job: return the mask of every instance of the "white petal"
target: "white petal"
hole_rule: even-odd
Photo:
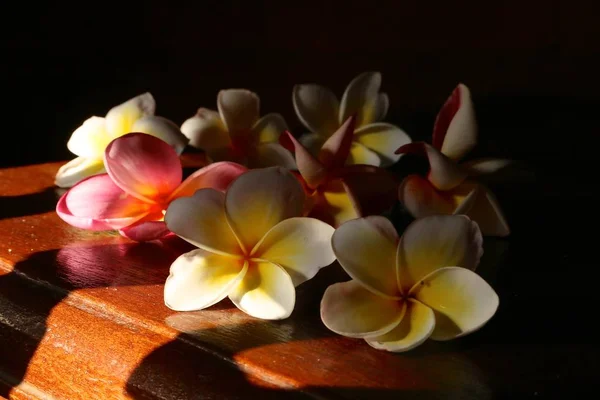
[[[389,96],[385,93],[379,93],[376,104],[375,109],[374,115],[373,122],[381,121],[385,118],[389,109]]]
[[[280,267],[272,263],[266,262],[251,262],[248,268],[246,275],[230,293],[229,297],[234,304],[241,310],[254,317],[262,319],[274,320],[287,318],[293,311],[295,303],[295,288],[289,275]]]
[[[504,159],[487,158],[483,159],[478,159],[463,163],[461,163],[461,167],[466,171],[469,176],[475,176],[487,175],[495,173],[500,171],[514,164],[514,160]]]
[[[182,134],[178,126],[171,121],[165,118],[157,116],[146,116],[137,120],[132,127],[132,131],[145,133],[160,139],[172,146],[178,154],[182,153],[189,140]]]
[[[491,191],[482,185],[477,184],[475,189],[457,208],[454,213],[457,214],[465,214],[478,224],[483,234],[489,236],[495,236],[502,237],[510,235],[510,229],[497,200]]]
[[[201,310],[214,304],[226,297],[229,293],[241,280],[245,276],[247,269],[247,264],[242,261],[208,252],[202,249],[198,249],[182,255],[173,262],[170,269],[170,274],[165,283],[164,292],[164,300],[167,307],[177,311],[184,311]]]
[[[73,186],[77,183],[86,178],[95,175],[106,172],[103,161],[102,159],[96,159],[90,158],[78,157],[62,165],[59,169],[55,177],[55,185],[62,188],[68,188]]]
[[[106,116],[106,129],[109,136],[113,139],[131,132],[133,125],[138,119],[148,115],[154,115],[156,104],[153,96],[149,93],[144,93],[125,102],[109,110]]]
[[[277,166],[283,167],[292,170],[296,169],[296,162],[292,154],[286,149],[278,143],[264,143],[257,146],[254,153],[248,158],[249,167],[254,168],[261,168]]]
[[[68,149],[77,156],[95,159],[102,159],[104,154],[105,149],[112,139],[107,133],[105,129],[105,119],[100,117],[93,116],[89,118],[79,127],[73,132],[67,144]]]
[[[298,138],[298,140],[309,152],[311,154],[316,157],[328,137],[322,134],[316,133],[305,133]],[[332,135],[335,131],[335,129],[330,132]]]
[[[218,113],[209,109],[200,108],[195,116],[188,119],[182,124],[181,129],[182,133],[190,140],[190,145],[196,148],[207,150],[226,148],[231,147],[231,141],[228,133]]]
[[[355,131],[355,136],[354,140],[371,150],[377,153],[381,160],[381,167],[388,166],[398,161],[403,155],[394,153],[400,147],[411,142],[411,138],[401,129],[391,124],[379,122],[367,125],[361,127]]]
[[[360,126],[374,122],[376,117],[381,113],[377,109],[379,102],[378,94],[382,79],[380,72],[365,72],[354,78],[347,87],[343,95],[341,100],[339,120],[340,124],[352,115],[356,113],[356,126]]]
[[[292,98],[295,111],[299,119],[306,128],[313,132],[320,132],[325,139],[336,130],[341,122],[338,122],[339,102],[335,95],[327,88],[314,84],[294,85]]]
[[[281,134],[289,129],[284,119],[280,114],[271,113],[264,116],[258,120],[252,129],[255,139],[259,144],[266,143],[277,143]]]
[[[227,90],[221,90],[218,95],[217,100],[218,109],[222,120],[226,128],[229,132],[231,138],[248,132],[258,120],[260,103],[259,98],[255,93],[245,89],[229,89]]]

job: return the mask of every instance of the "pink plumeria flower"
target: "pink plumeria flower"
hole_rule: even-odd
[[[172,264],[164,290],[165,305],[174,310],[181,311],[202,310],[228,297],[241,310],[254,317],[264,319],[282,319],[290,316],[295,304],[295,287],[313,277],[319,269],[336,261],[331,247],[332,227],[316,219],[301,217],[305,199],[302,188],[290,171],[280,167],[250,170],[235,180],[225,194],[211,189],[200,190],[191,197],[180,198],[170,204],[165,217],[166,224],[171,231],[200,248],[181,256]]]
[[[365,339],[368,344],[378,349],[396,352],[407,351],[419,345],[429,338],[444,341],[462,336],[481,328],[495,313],[499,304],[498,296],[488,283],[473,271],[478,264],[482,253],[482,237],[478,225],[465,216],[448,216],[438,215],[417,220],[408,227],[400,240],[390,220],[376,216],[349,221],[338,228],[332,238],[333,249],[341,266],[352,277],[351,281],[334,284],[325,291],[321,304],[321,318],[325,325],[332,331],[345,336]]]
[[[287,126],[282,116],[275,113],[271,113],[259,118],[260,101],[258,95],[245,89],[228,89],[219,92],[217,98],[218,112],[204,108],[200,108],[195,115],[184,122],[181,127],[181,131],[189,138],[191,146],[204,150],[212,161],[228,160],[237,162],[252,168],[258,168],[272,166],[281,166],[290,169],[295,169],[294,157],[278,143],[278,138],[283,131],[287,130]]]
[[[306,84],[296,85],[293,90],[293,102],[296,113],[300,121],[311,133],[300,136],[300,140],[311,153],[315,155],[328,138],[332,136],[350,116],[356,115],[356,127],[347,161],[348,164],[365,164],[385,167],[397,162],[401,155],[394,153],[398,147],[411,142],[410,137],[402,130],[396,126],[388,123],[380,122],[386,116],[389,106],[389,99],[387,94],[379,92],[382,79],[380,72],[365,72],[353,79],[347,87],[343,95],[340,103],[334,94],[327,88],[314,84]]]
[[[198,170],[182,182],[182,167],[178,155],[173,148],[163,141],[147,134],[139,133],[130,133],[111,142],[106,149],[104,163],[108,173],[92,176],[77,184],[61,197],[56,208],[57,214],[69,224],[79,228],[98,231],[118,229],[122,235],[137,241],[144,241],[156,239],[166,236],[169,232],[164,222],[164,212],[173,200],[185,196],[192,196],[198,189],[209,188],[224,191],[232,180],[248,169],[235,163],[225,162],[212,164]]]
[[[346,165],[354,135],[355,116],[351,116],[345,122],[323,145],[319,153],[318,158],[313,156],[291,133],[287,132],[280,138],[282,144],[295,153],[299,173],[298,177],[305,189],[308,198],[306,211],[308,215],[322,220],[336,227],[344,222],[357,217],[382,213],[392,206],[397,200],[397,189],[398,185],[392,174],[381,168],[370,165]]]
[[[142,132],[160,138],[172,146],[180,154],[187,144],[188,140],[180,131],[177,125],[167,119],[154,115],[156,106],[153,96],[149,93],[145,93],[112,108],[104,118],[95,116],[89,118],[78,128],[72,134],[67,144],[68,149],[78,157],[63,165],[58,171],[55,178],[55,185],[65,188],[71,187],[81,180],[90,176],[106,172],[103,162],[104,151],[112,140],[131,132]]]
[[[464,163],[457,163],[477,144],[477,127],[474,109],[469,90],[465,85],[459,84],[442,108],[437,117],[434,125],[433,146],[423,142],[412,143],[399,148],[396,152],[417,154],[428,158],[430,169],[426,178],[416,175],[407,176],[399,188],[399,198],[409,212],[416,218],[437,214],[466,214],[478,223],[483,233],[492,236],[507,236],[510,232],[509,226],[493,193],[483,185],[474,181],[471,178],[498,171],[511,163],[509,160],[497,159],[479,159]]]

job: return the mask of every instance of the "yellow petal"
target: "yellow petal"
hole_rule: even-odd
[[[136,121],[144,116],[150,115],[154,115],[156,104],[153,96],[149,93],[144,93],[121,104],[109,110],[106,116],[106,130],[109,136],[113,139],[132,132],[133,125]]]
[[[214,253],[237,256],[241,255],[241,249],[235,236],[228,224],[224,209],[225,195],[213,189],[200,189],[191,197],[181,197],[171,202],[165,216],[165,222],[170,230],[187,241],[201,248]]]
[[[315,276],[319,269],[335,262],[335,257],[331,245],[331,240],[334,230],[330,225],[316,219],[298,217],[284,220],[271,229],[258,244],[252,253],[252,257],[263,259],[279,265],[285,269],[296,286]]]
[[[339,122],[340,124],[352,115],[356,113],[356,126],[362,126],[371,123],[375,121],[375,117],[381,114],[376,108],[380,103],[378,94],[382,79],[380,72],[365,72],[354,78],[347,87],[342,97],[340,108]]]
[[[164,289],[164,300],[167,307],[177,311],[185,311],[200,310],[210,306],[220,301],[227,296],[232,289],[236,286],[245,275],[247,270],[247,265],[244,261],[211,253],[202,249],[198,249],[182,255],[175,260],[171,266],[169,276],[166,281]]]
[[[73,186],[85,178],[95,175],[106,172],[102,158],[98,159],[92,158],[77,157],[63,165],[59,169],[55,177],[55,185],[62,188],[68,188]]]
[[[349,155],[346,161],[346,165],[350,165],[363,164],[367,165],[380,166],[381,160],[379,156],[374,152],[356,141],[354,141],[351,146]]]
[[[362,338],[383,335],[396,327],[402,319],[406,308],[406,302],[382,297],[368,290],[356,281],[351,281],[333,284],[326,289],[321,302],[321,318],[326,327],[334,332],[344,336]]]
[[[335,227],[337,227],[347,221],[360,217],[360,215],[356,204],[354,204],[353,199],[348,193],[346,186],[342,179],[336,179],[327,182],[320,186],[318,196],[309,216],[319,219]]]
[[[395,352],[404,352],[412,349],[423,343],[432,333],[435,327],[436,322],[433,310],[429,307],[413,299],[408,299],[406,312],[401,322],[391,331],[381,336],[364,338],[368,344],[377,349]]]
[[[411,142],[411,138],[401,129],[391,124],[379,122],[363,126],[356,130],[354,140],[361,144],[378,155],[381,160],[381,167],[389,166],[399,160],[403,156],[394,152],[400,147]]]
[[[233,182],[226,193],[225,204],[226,215],[230,225],[246,251],[250,252],[269,230],[285,219],[302,215],[305,199],[304,191],[296,178],[287,170],[280,167],[271,167],[271,168],[252,170],[242,175]]]
[[[339,106],[339,102],[335,95],[327,88],[314,84],[294,85],[292,98],[294,108],[299,119],[305,127],[313,132],[319,132],[322,136],[324,140],[339,128],[338,120]]]
[[[254,93],[245,89],[229,89],[220,91],[217,98],[218,109],[222,120],[232,139],[240,135],[247,135],[258,119],[260,103],[259,97]]]
[[[103,159],[105,149],[112,139],[107,133],[105,129],[105,119],[103,118],[94,116],[89,118],[79,127],[73,132],[67,144],[67,148],[73,153],[81,157],[97,159]]]
[[[481,233],[476,223],[472,221],[467,217],[462,215],[437,215],[415,220],[405,231],[398,246],[397,261],[399,285],[405,293],[428,274],[438,269],[450,266],[458,266],[470,269],[475,269],[483,253]]]
[[[281,134],[288,129],[287,125],[284,119],[280,114],[271,113],[264,116],[258,120],[252,129],[254,137],[257,143],[277,143]]]
[[[287,318],[294,309],[295,301],[295,289],[290,277],[281,267],[269,262],[251,262],[248,268],[246,275],[230,293],[229,297],[234,304],[241,310],[254,317],[262,319],[274,320]]]
[[[227,131],[221,119],[219,114],[215,111],[203,108],[199,108],[195,116],[188,119],[182,124],[181,129],[182,133],[190,140],[190,145],[196,148],[207,150],[226,148],[231,147],[231,140]]]
[[[384,217],[377,216],[365,217],[343,223],[333,234],[332,243],[333,250],[340,264],[350,276],[373,292],[388,297],[398,297],[400,293],[397,283],[395,262],[398,237],[395,229],[389,220]]]
[[[482,327],[495,313],[499,304],[498,296],[488,283],[475,273],[467,269],[458,267],[446,267],[433,272],[419,281],[411,291],[411,295],[426,305],[432,308],[435,313],[436,326],[430,337],[435,340],[447,340],[468,334]]]
[[[178,155],[182,153],[189,140],[185,137],[176,124],[165,118],[151,115],[149,116],[145,116],[135,121],[132,127],[132,131],[145,133],[158,138],[162,140],[174,148]]]

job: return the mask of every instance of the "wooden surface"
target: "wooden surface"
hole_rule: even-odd
[[[53,211],[59,193],[51,184],[59,163],[0,170],[0,395],[17,399],[62,398],[68,399],[157,398],[166,399],[241,398],[480,399],[526,397],[537,398],[562,398],[591,390],[597,384],[600,354],[595,333],[588,325],[598,312],[595,288],[597,264],[584,256],[595,245],[581,233],[568,229],[571,219],[585,215],[587,197],[574,190],[566,200],[545,187],[543,196],[530,186],[510,201],[502,198],[514,232],[509,240],[487,240],[480,272],[500,294],[500,309],[494,318],[479,332],[450,343],[429,342],[408,354],[393,354],[374,350],[362,341],[335,336],[320,323],[319,304],[323,292],[330,283],[348,279],[337,265],[328,267],[297,289],[297,306],[290,319],[274,322],[256,320],[237,310],[228,299],[202,312],[178,313],[163,306],[162,288],[171,262],[190,246],[175,238],[162,243],[135,244],[112,233],[87,232],[66,225]]]

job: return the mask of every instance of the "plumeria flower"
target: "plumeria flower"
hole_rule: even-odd
[[[459,164],[457,163],[477,144],[477,127],[474,109],[469,90],[465,85],[460,84],[453,92],[440,111],[435,121],[432,145],[422,142],[412,143],[398,148],[397,153],[411,153],[427,157],[430,168],[426,179],[418,175],[411,175],[405,178],[399,188],[399,199],[415,218],[436,214],[465,214],[477,222],[485,235],[498,236],[507,236],[510,232],[509,226],[493,193],[483,185],[471,179],[475,177],[495,172],[510,164],[511,160],[495,159],[481,159]]]
[[[303,135],[300,140],[312,154],[316,155],[318,151],[326,140],[333,135],[350,116],[356,115],[356,129],[350,150],[350,155],[347,160],[347,164],[366,164],[385,167],[395,163],[402,156],[394,152],[398,147],[411,142],[410,137],[398,127],[388,123],[380,122],[387,114],[389,106],[389,99],[387,94],[379,92],[382,79],[380,72],[365,72],[353,79],[347,87],[343,95],[340,103],[334,94],[327,88],[314,84],[306,84],[296,85],[293,90],[293,102],[296,113],[301,122],[311,133]]]
[[[321,319],[329,329],[341,335],[363,339],[374,348],[396,352],[407,351],[421,344],[428,338],[443,341],[460,337],[481,328],[496,312],[499,302],[497,294],[480,276],[473,272],[482,254],[482,237],[478,225],[465,216],[447,216],[439,215],[416,220],[406,230],[400,240],[390,220],[377,216],[358,219],[345,223],[336,230],[332,239],[333,249],[341,266],[352,277],[351,281],[334,284],[325,291],[321,304]]]
[[[281,143],[295,153],[299,173],[298,177],[303,185],[307,195],[307,204],[306,211],[308,215],[322,220],[335,227],[346,221],[362,216],[382,213],[397,202],[397,190],[398,184],[392,174],[382,168],[369,165],[346,165],[354,135],[355,116],[351,116],[342,125],[323,145],[319,153],[318,158],[313,156],[291,133],[287,132],[280,138]]]
[[[218,112],[204,108],[200,108],[195,115],[184,122],[181,127],[181,131],[189,138],[191,146],[204,150],[213,161],[229,160],[234,161],[252,168],[258,168],[272,166],[280,166],[292,169],[296,168],[293,156],[277,142],[281,133],[288,128],[281,114],[272,113],[259,118],[260,101],[258,95],[245,89],[228,89],[219,92],[217,98]]]
[[[105,172],[103,158],[105,149],[112,140],[131,132],[141,132],[160,138],[175,148],[180,155],[188,141],[175,124],[167,119],[154,115],[156,105],[153,96],[149,93],[144,93],[121,104],[111,109],[104,118],[95,116],[89,118],[78,128],[72,134],[67,144],[68,149],[78,157],[63,165],[58,171],[55,178],[55,184],[60,187],[68,188],[87,177]]]
[[[164,222],[165,210],[172,201],[183,196],[192,196],[198,189],[209,188],[224,191],[233,180],[248,169],[235,163],[225,162],[212,164],[198,170],[182,182],[182,168],[179,157],[173,148],[160,139],[141,133],[130,133],[111,142],[105,150],[104,163],[108,173],[91,176],[77,184],[61,197],[56,208],[57,214],[69,224],[79,228],[98,231],[118,229],[122,235],[138,241],[146,241],[160,238],[170,234]]]
[[[200,190],[191,197],[181,198],[170,204],[165,217],[168,228],[176,234],[200,248],[180,256],[172,265],[164,290],[165,305],[174,310],[181,311],[201,310],[218,302],[227,296],[241,310],[254,317],[264,319],[282,319],[288,317],[293,310],[295,302],[295,287],[314,276],[320,268],[331,264],[335,259],[331,246],[332,227],[316,219],[301,217],[305,199],[304,193],[297,179],[288,171],[280,166],[248,171],[234,181],[225,194],[211,189]]]

